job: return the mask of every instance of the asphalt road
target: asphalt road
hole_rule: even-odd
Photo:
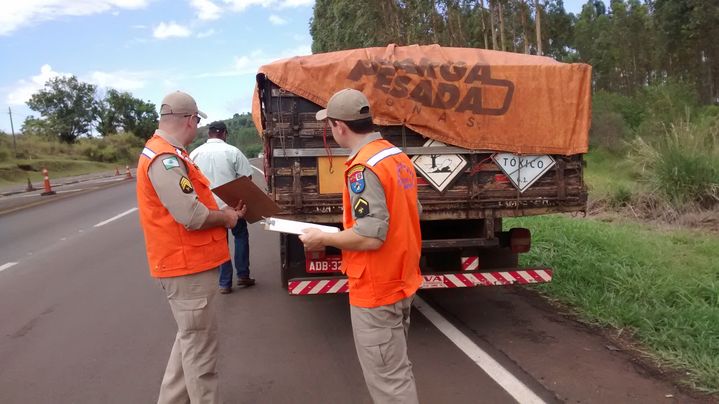
[[[0,216],[0,403],[154,403],[177,327],[160,287],[149,276],[137,214],[133,180],[68,198],[60,199]],[[684,394],[593,331],[562,316],[531,293],[521,289],[479,288],[422,292],[413,310],[409,349],[422,403],[447,403],[578,402],[584,403],[665,402],[700,402]],[[346,295],[292,297],[279,287],[279,244],[277,235],[251,225],[251,270],[259,284],[220,297],[220,379],[223,401],[229,403],[371,403],[355,356]]]

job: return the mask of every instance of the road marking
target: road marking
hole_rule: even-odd
[[[0,272],[4,271],[4,270],[9,268],[17,264],[17,262],[9,262],[0,266]]]
[[[111,222],[131,213],[139,209],[137,208],[133,208],[126,211],[111,218],[101,222],[94,225],[94,227],[100,227]]]
[[[466,336],[419,297],[415,295],[414,302],[414,306],[447,337],[509,394],[516,400],[521,403],[532,403],[541,404],[546,403],[530,389]]]
[[[264,171],[257,167],[253,165],[250,166],[259,172],[264,176]]]

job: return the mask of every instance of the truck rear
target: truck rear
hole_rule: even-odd
[[[288,59],[263,66],[257,76],[257,91],[252,114],[264,141],[264,168],[269,194],[282,210],[277,217],[342,227],[342,195],[344,163],[350,152],[336,145],[328,127],[314,118],[317,111],[325,107],[330,95],[343,88],[361,89],[370,101],[374,119],[383,137],[404,151],[411,158],[418,177],[418,195],[423,208],[421,219],[423,288],[448,288],[539,283],[552,281],[551,268],[519,268],[518,254],[530,251],[531,231],[525,228],[504,229],[502,218],[585,211],[588,191],[583,180],[583,155],[587,150],[590,113],[590,66],[579,64],[563,64],[548,58],[482,50],[427,46],[391,47],[336,52]],[[280,234],[281,284],[293,295],[347,292],[346,278],[340,273],[341,252],[331,247],[322,252],[306,252],[296,235]]]

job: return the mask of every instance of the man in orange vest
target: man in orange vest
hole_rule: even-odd
[[[218,342],[215,315],[217,268],[229,259],[227,228],[233,228],[246,211],[244,204],[219,210],[209,186],[209,182],[191,160],[185,148],[195,137],[200,117],[207,118],[190,95],[178,91],[167,95],[161,102],[159,128],[147,142],[138,161],[137,178],[137,194],[140,220],[144,233],[151,276],[158,279],[167,296],[178,330],[162,382],[158,403],[219,403],[218,380],[216,369]]]
[[[341,147],[350,149],[351,153],[345,164],[343,199],[343,223],[345,230],[338,233],[328,233],[315,229],[307,229],[300,239],[309,251],[330,246],[342,249],[342,270],[348,277],[351,318],[356,349],[368,389],[375,403],[418,403],[418,398],[411,364],[407,354],[407,339],[412,299],[422,282],[419,266],[421,251],[421,238],[419,216],[422,206],[418,203],[416,173],[410,160],[401,150],[382,138],[374,129],[368,100],[360,91],[345,88],[332,96],[325,110],[319,111],[315,117],[319,120],[328,119],[334,139]]]

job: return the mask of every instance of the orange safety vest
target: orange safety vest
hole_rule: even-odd
[[[174,155],[184,162],[188,172],[188,177],[201,203],[213,210],[217,211],[218,207],[210,189],[210,183],[190,159],[185,151],[175,147],[155,133],[146,143],[145,148],[139,159],[137,173],[137,193],[140,222],[144,232],[147,254],[151,276],[156,278],[175,277],[197,273],[212,269],[229,260],[229,252],[227,240],[227,229],[220,227],[194,231],[189,231],[181,224],[176,221],[160,200],[149,178],[148,171],[151,164],[158,157],[168,154]]]
[[[353,159],[346,162],[343,198],[343,223],[346,230],[355,224],[347,185],[349,170],[359,163],[376,174],[383,186],[390,219],[387,235],[383,244],[378,250],[368,251],[342,251],[342,271],[348,276],[350,304],[361,307],[376,307],[395,303],[414,294],[423,282],[419,266],[421,251],[421,235],[417,204],[417,183],[416,174],[411,162],[407,156],[385,139],[378,139],[364,146]]]

